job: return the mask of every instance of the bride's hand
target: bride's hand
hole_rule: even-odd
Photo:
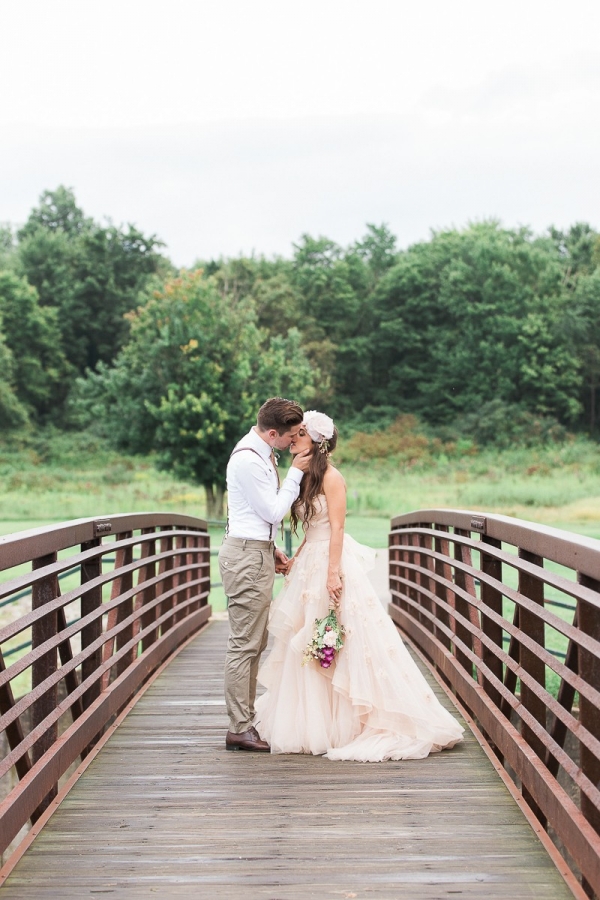
[[[330,599],[336,608],[339,606],[342,592],[342,581],[339,572],[329,572],[327,577],[326,588]]]

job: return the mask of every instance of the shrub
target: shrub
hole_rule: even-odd
[[[469,436],[481,446],[494,446],[502,450],[514,445],[530,447],[563,442],[569,437],[566,429],[553,417],[537,415],[518,404],[508,403],[496,399],[482,405],[480,408],[457,419],[455,423],[455,429],[459,434]]]
[[[422,432],[418,419],[413,415],[399,415],[385,430],[357,431],[346,441],[342,441],[335,458],[340,462],[358,462],[376,459],[390,459],[401,465],[413,465],[417,463],[430,461],[432,457],[456,454],[457,444],[445,444],[437,438],[431,438]],[[471,444],[463,441],[460,446],[461,453]]]

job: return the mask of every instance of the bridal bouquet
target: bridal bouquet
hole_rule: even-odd
[[[331,610],[329,614],[323,619],[316,619],[312,639],[305,651],[303,657],[302,666],[314,659],[318,661],[321,667],[326,668],[330,667],[336,654],[343,646],[344,627],[338,621],[335,611]]]

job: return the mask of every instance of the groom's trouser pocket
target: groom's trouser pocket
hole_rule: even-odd
[[[238,597],[256,584],[261,580],[260,576],[265,564],[263,555],[264,551],[258,550],[248,550],[236,553],[231,550],[222,550],[219,553],[219,565],[224,591],[228,598]]]

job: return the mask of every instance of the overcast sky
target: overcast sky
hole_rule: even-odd
[[[529,225],[536,231],[584,220],[600,228],[600,2],[594,0],[393,0],[55,0],[0,0],[0,222],[23,223],[43,190],[69,185],[88,216],[133,224],[162,238],[174,263],[191,266],[195,259],[251,253],[290,255],[301,234],[325,235],[344,245],[363,236],[366,223],[388,223],[402,247],[429,236],[430,231],[495,216],[508,226]]]

